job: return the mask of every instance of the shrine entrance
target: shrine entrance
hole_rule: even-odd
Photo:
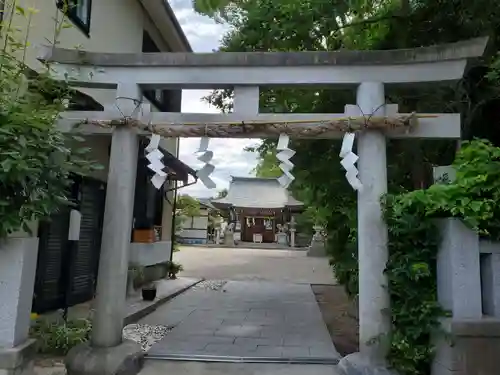
[[[256,216],[247,214],[242,216],[242,231],[241,240],[247,242],[270,243],[275,243],[276,227],[276,220],[273,214],[266,216]]]
[[[88,373],[89,369],[81,360],[87,358],[96,367],[105,362],[93,360],[105,348],[122,348],[123,315],[134,189],[134,172],[137,159],[138,137],[151,135],[150,144],[146,149],[150,169],[155,172],[151,182],[159,189],[167,179],[161,162],[162,156],[157,146],[160,137],[201,137],[200,158],[206,165],[196,174],[207,187],[216,187],[210,177],[215,167],[211,162],[213,154],[209,147],[209,138],[249,138],[278,137],[278,156],[283,174],[279,183],[286,188],[293,180],[292,150],[287,146],[289,138],[319,138],[342,139],[341,166],[346,170],[346,178],[358,195],[358,226],[360,355],[347,356],[340,361],[340,368],[370,368],[384,366],[388,346],[382,338],[390,333],[391,323],[389,313],[390,305],[385,268],[388,256],[387,229],[381,214],[381,198],[387,191],[386,138],[433,139],[460,139],[460,114],[399,114],[397,104],[386,103],[385,85],[431,84],[460,80],[469,59],[482,56],[486,45],[485,38],[451,44],[411,50],[259,53],[209,53],[105,54],[47,48],[41,58],[47,62],[58,62],[54,67],[54,77],[63,80],[71,79],[75,84],[117,90],[116,103],[111,103],[104,112],[64,112],[58,126],[65,131],[112,134],[112,141],[105,210],[104,228],[91,347],[74,356],[67,366],[76,373]],[[350,87],[356,90],[356,104],[346,104],[344,113],[329,114],[287,113],[259,113],[259,88],[305,86]],[[149,106],[143,102],[143,89],[164,89],[172,87],[186,89],[229,88],[234,90],[233,112],[226,114],[203,114],[151,112]],[[248,334],[248,327],[240,324],[235,332]],[[319,362],[325,357],[310,354],[309,360]],[[290,355],[280,361],[293,362],[294,356]],[[124,360],[132,355],[133,350],[128,347]],[[357,139],[357,155],[352,147]],[[102,373],[97,368],[91,373]],[[268,362],[277,358],[268,356]],[[273,298],[280,300],[278,292]]]
[[[224,243],[229,246],[235,246],[237,242],[241,241],[241,246],[245,246],[245,243],[274,244],[284,247],[295,247],[295,216],[304,210],[303,203],[295,199],[280,178],[231,177],[228,193],[225,197],[211,200],[212,205],[226,214],[230,222],[235,222],[233,233],[227,230],[224,236]],[[291,168],[284,167],[285,171],[290,174]],[[235,237],[240,232],[239,239],[227,237]],[[228,216],[228,212],[234,214]]]

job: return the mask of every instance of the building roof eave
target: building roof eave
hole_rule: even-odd
[[[193,52],[192,48],[174,13],[174,12],[169,3],[168,0],[139,0],[147,13],[159,31],[165,41],[173,51],[171,52]]]

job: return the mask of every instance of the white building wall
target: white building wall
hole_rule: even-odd
[[[145,29],[161,51],[169,51],[168,44],[161,36],[156,26],[145,12],[138,0],[93,0],[92,5],[89,37],[76,26],[63,29],[57,39],[57,46],[61,48],[77,48],[88,51],[116,53],[137,53],[142,51],[143,33]],[[32,7],[37,9],[37,13],[32,16],[30,21],[24,17],[17,15],[12,18],[12,28],[23,30],[17,35],[21,41],[27,38],[30,47],[26,50],[25,63],[34,70],[43,69],[43,65],[37,60],[38,46],[52,44],[55,39],[55,19],[62,20],[63,16],[56,6],[56,0],[17,0],[18,5],[25,8]],[[102,165],[103,169],[93,172],[91,176],[102,181],[106,181],[108,172],[110,136],[94,136],[86,138],[86,142],[77,144],[77,147],[91,147],[88,157]],[[103,105],[115,102],[115,90],[104,90],[84,88],[78,89],[90,96]],[[164,207],[162,239],[170,241],[172,209],[166,201]],[[161,140],[161,146],[173,154],[177,154],[177,139],[170,138]],[[3,19],[7,20],[11,17],[7,13]],[[72,25],[72,21],[66,18],[68,23]],[[174,197],[169,193],[170,200]]]
[[[99,52],[140,52],[142,48],[142,37],[145,26],[145,19],[141,6],[137,0],[98,0],[92,2],[90,29],[89,36],[85,35],[78,27],[74,26],[70,28],[63,29],[57,39],[58,47],[65,48],[78,48],[83,50]],[[56,0],[17,0],[19,5],[26,8],[32,7],[38,10],[29,23],[27,19],[21,16],[14,16],[13,27],[23,30],[21,37],[26,35],[25,31],[30,24],[28,39],[30,46],[27,51],[25,61],[27,65],[36,70],[42,69],[42,65],[37,61],[38,47],[42,45],[47,45],[54,41],[55,19],[62,20],[62,14],[56,6]],[[81,89],[101,103],[113,102],[115,96],[113,90],[101,90]],[[67,22],[72,25],[71,21]]]
[[[208,226],[208,216],[202,216],[198,217],[193,217],[193,222],[192,227],[195,229],[206,229]]]
[[[192,217],[187,218],[182,224],[183,228],[179,235],[180,242],[185,243],[206,243],[208,238],[208,225],[209,221],[208,216],[208,210],[204,208],[200,208],[200,216]]]

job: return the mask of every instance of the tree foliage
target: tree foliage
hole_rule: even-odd
[[[88,148],[79,148],[75,141],[82,141],[77,137],[67,137],[58,130],[56,122],[61,111],[65,110],[66,104],[71,98],[72,91],[66,85],[52,81],[49,77],[49,66],[43,71],[35,73],[26,66],[24,58],[32,20],[36,13],[36,9],[19,7],[16,1],[6,1],[4,5],[4,18],[1,24],[4,43],[0,51],[0,239],[20,230],[30,231],[29,223],[38,220],[46,218],[62,206],[70,204],[68,197],[71,183],[71,174],[83,174],[100,167],[85,158]],[[23,35],[11,26],[14,17],[25,18],[27,25]],[[56,20],[54,42],[63,28],[67,27],[64,18]]]
[[[198,200],[188,195],[178,195],[176,206],[181,215],[188,217],[194,217],[199,216],[200,212],[200,204]]]
[[[389,194],[385,200],[385,217],[389,230],[389,258],[386,269],[389,281],[389,289],[391,300],[392,330],[390,340],[391,344],[389,356],[389,362],[403,374],[419,375],[429,373],[434,349],[430,343],[432,337],[440,328],[440,318],[448,315],[437,302],[436,273],[436,261],[439,243],[439,237],[436,218],[457,218],[481,235],[497,241],[500,239],[500,209],[497,203],[500,198],[500,148],[493,146],[489,141],[476,140],[471,142],[465,142],[458,154],[453,165],[456,170],[456,181],[446,184],[436,184],[427,189],[416,190],[402,194]]]
[[[198,10],[230,23],[232,27],[222,40],[221,51],[318,51],[342,49],[379,49],[410,48],[452,42],[479,36],[491,36],[490,54],[467,71],[463,80],[455,84],[426,87],[389,88],[386,92],[387,103],[398,103],[400,112],[454,112],[462,114],[462,139],[486,138],[496,146],[500,145],[500,133],[497,129],[500,121],[500,57],[496,54],[500,47],[500,2],[493,0],[468,1],[462,0],[335,0],[331,1],[321,0],[233,0],[194,0]],[[357,294],[356,196],[347,183],[339,163],[339,142],[330,140],[294,140],[291,147],[297,151],[294,159],[296,180],[292,186],[296,196],[317,211],[315,215],[327,224],[329,235],[329,248],[336,277],[352,296]],[[432,183],[431,166],[449,164],[454,160],[456,148],[455,142],[435,141],[398,140],[387,142],[389,191],[392,195],[417,189],[411,199],[418,199],[419,195],[439,199],[436,195],[424,193]],[[354,91],[317,89],[267,89],[261,92],[260,107],[263,112],[293,112],[314,113],[343,112],[344,104],[356,102]],[[404,374],[424,374],[432,352],[425,333],[430,331],[435,318],[439,316],[439,309],[429,308],[416,332],[398,326],[392,339],[391,362]],[[263,141],[257,149],[262,157],[258,168],[272,169],[272,155],[277,140],[270,139]],[[231,110],[231,90],[217,90],[207,98],[214,105],[226,111]],[[392,258],[387,270],[395,276],[398,269],[404,272],[406,265],[398,262],[399,248],[403,254],[415,246],[407,244],[404,248],[391,247]],[[396,304],[392,312],[400,319],[416,318],[411,312],[409,305]],[[469,210],[461,213],[461,217],[471,221],[476,215]],[[423,311],[417,300],[411,299],[416,314]],[[432,252],[424,252],[425,262],[432,262]],[[416,290],[400,280],[399,286],[406,287],[408,292]],[[427,293],[432,293],[432,283],[427,285]],[[419,284],[423,289],[430,276]],[[482,149],[477,145],[467,151]],[[461,209],[466,209],[467,205],[460,204]],[[464,160],[464,153],[457,160]],[[433,240],[420,236],[422,240]],[[395,361],[399,354],[401,361]]]
[[[275,178],[280,177],[283,173],[279,167],[279,163],[277,162],[276,155],[276,151],[273,147],[273,149],[267,150],[265,153],[261,153],[257,164],[253,171],[256,177],[263,178]]]

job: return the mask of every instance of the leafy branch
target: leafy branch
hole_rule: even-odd
[[[434,353],[431,338],[441,331],[440,318],[450,315],[437,302],[436,261],[439,248],[439,232],[435,222],[437,218],[455,217],[460,219],[471,228],[482,235],[496,240],[500,239],[500,211],[496,203],[500,197],[500,149],[485,140],[476,140],[471,142],[464,142],[453,165],[456,170],[456,181],[446,184],[436,184],[427,189],[400,194],[390,194],[384,199],[385,210],[384,215],[389,231],[389,259],[385,271],[388,277],[391,300],[392,327],[389,363],[403,375],[418,375],[430,373],[430,368]]]
[[[4,44],[0,54],[0,238],[4,238],[19,230],[30,232],[30,223],[47,218],[62,207],[70,204],[69,193],[73,174],[84,174],[101,167],[86,158],[89,148],[79,148],[76,143],[84,139],[64,135],[58,130],[56,125],[60,112],[66,110],[66,105],[71,99],[73,91],[68,87],[50,79],[50,67],[46,66],[45,71],[35,72],[28,67],[25,61],[32,19],[37,12],[35,9],[21,7],[16,0],[12,0],[4,5],[4,19],[2,23],[2,33],[4,37]],[[19,31],[13,27],[15,17],[25,21],[24,35],[19,36]],[[64,26],[63,22],[56,24],[55,31],[58,35]]]

